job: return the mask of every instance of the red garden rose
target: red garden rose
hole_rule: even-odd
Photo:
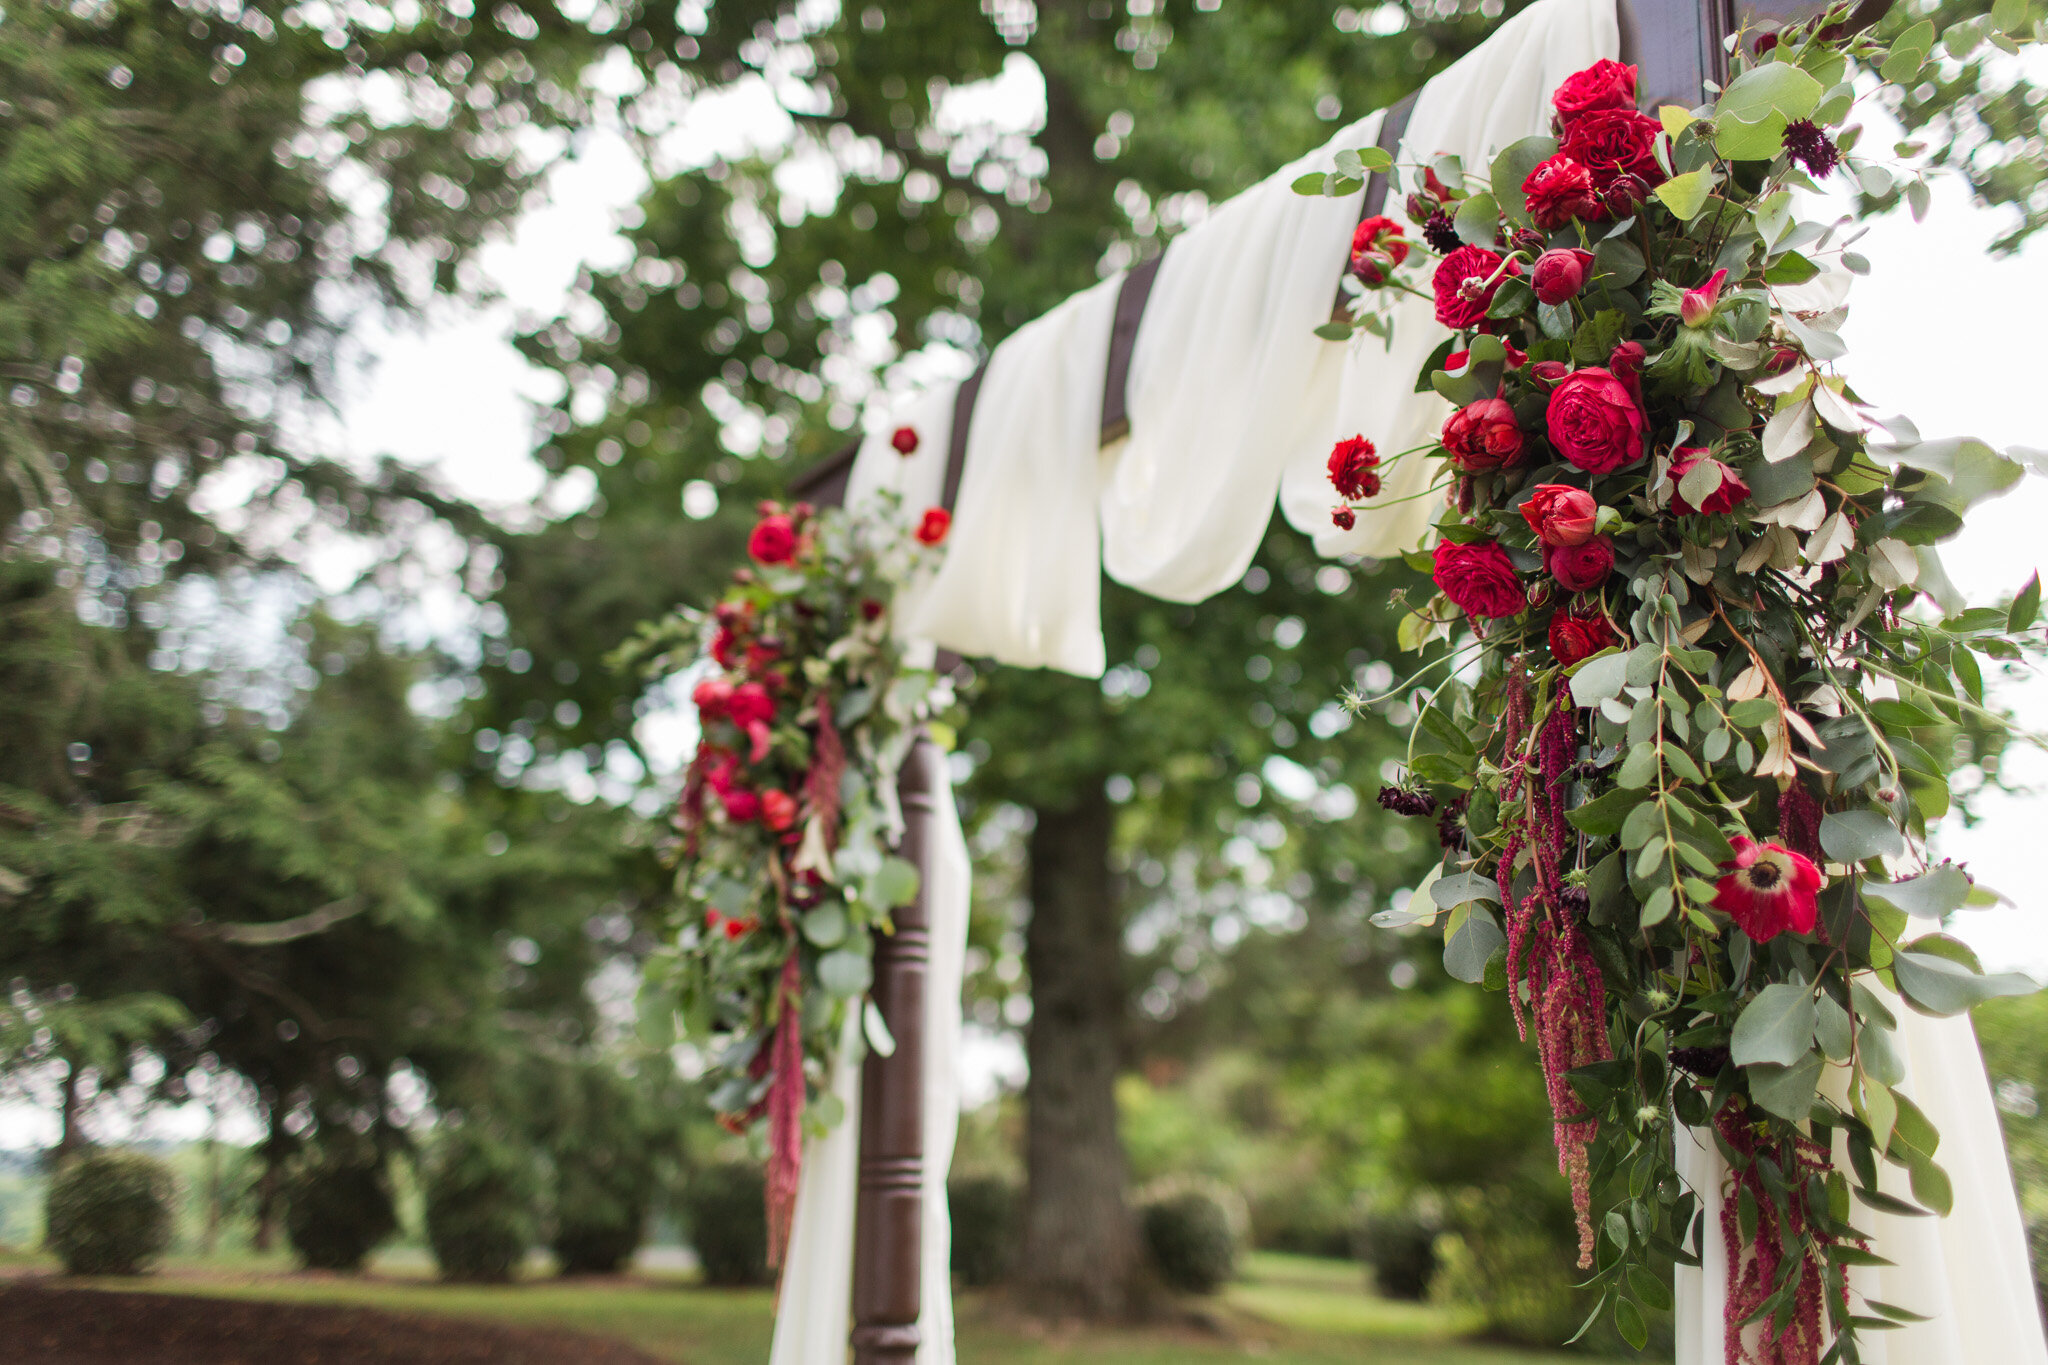
[[[1634,176],[1648,187],[1661,183],[1666,178],[1655,157],[1654,146],[1662,129],[1659,121],[1630,108],[1589,111],[1566,126],[1559,151],[1586,168],[1596,189],[1603,192],[1622,176]]]
[[[1670,476],[1675,485],[1702,462],[1719,468],[1721,476],[1720,486],[1705,498],[1698,508],[1693,507],[1681,493],[1673,493],[1672,508],[1678,515],[1727,513],[1749,498],[1751,491],[1744,480],[1730,467],[1712,457],[1705,449],[1697,447],[1681,447],[1674,451]]]
[[[787,515],[777,513],[763,516],[750,535],[747,552],[755,561],[764,565],[776,565],[788,563],[794,558],[798,537],[792,519]]]
[[[1546,555],[1546,566],[1560,585],[1573,592],[1587,591],[1599,586],[1612,571],[1614,563],[1613,543],[1609,536],[1598,536],[1576,545],[1551,546]]]
[[[1595,608],[1585,612],[1577,613],[1560,610],[1552,616],[1548,630],[1548,641],[1552,654],[1560,665],[1568,667],[1609,647],[1620,643],[1620,638],[1611,623]]]
[[[759,795],[748,789],[736,786],[717,793],[728,820],[736,824],[748,823],[758,818],[761,808]]]
[[[1522,611],[1526,603],[1524,584],[1507,553],[1496,542],[1486,541],[1468,545],[1447,541],[1440,542],[1434,552],[1433,582],[1468,616],[1496,618],[1514,616]]]
[[[761,823],[771,831],[780,832],[788,829],[794,823],[797,812],[797,801],[787,793],[778,789],[769,789],[761,792],[759,798]]]
[[[1339,495],[1349,500],[1361,500],[1373,497],[1380,491],[1381,479],[1375,468],[1380,462],[1373,443],[1359,435],[1336,442],[1327,461],[1328,478]]]
[[[1642,458],[1646,419],[1629,389],[1608,370],[1596,367],[1577,370],[1561,381],[1549,400],[1546,422],[1549,439],[1558,452],[1574,466],[1595,474],[1611,473]]]
[[[1567,127],[1582,115],[1596,111],[1616,109],[1633,109],[1636,103],[1637,67],[1608,59],[1601,59],[1589,67],[1568,77],[1553,94],[1552,100],[1559,122]]]
[[[1334,526],[1338,529],[1344,531],[1349,531],[1355,528],[1357,520],[1355,510],[1347,506],[1340,505],[1332,509],[1331,519]]]
[[[697,684],[692,693],[692,699],[698,708],[703,721],[712,721],[726,718],[734,691],[733,686],[729,680],[722,678],[707,678]]]
[[[1717,884],[1713,907],[1729,915],[1746,935],[1760,944],[1784,932],[1812,934],[1817,920],[1817,895],[1824,878],[1812,860],[1777,843],[1759,843],[1739,836],[1730,841],[1736,855],[1733,863],[1722,863],[1726,873]]]
[[[1538,484],[1531,497],[1522,503],[1520,511],[1531,530],[1544,545],[1552,547],[1571,547],[1585,544],[1593,538],[1598,510],[1598,505],[1589,492],[1569,485],[1557,484]]]
[[[913,454],[920,446],[920,436],[914,427],[905,425],[895,429],[890,438],[891,445],[900,455],[907,456]]]
[[[936,546],[944,540],[950,530],[951,514],[943,508],[931,507],[924,512],[915,533],[917,540],[927,546]]]
[[[1583,287],[1593,260],[1592,253],[1577,249],[1561,248],[1546,251],[1536,258],[1531,270],[1531,284],[1539,302],[1552,305],[1560,304],[1576,296]]]
[[[1514,465],[1520,461],[1524,447],[1524,438],[1509,404],[1499,397],[1476,401],[1454,412],[1442,427],[1441,439],[1453,463],[1465,471],[1476,472]]]
[[[1575,219],[1591,222],[1603,221],[1608,215],[1589,170],[1560,152],[1538,164],[1523,181],[1522,188],[1532,220],[1545,231],[1552,231]]]
[[[1352,273],[1368,286],[1377,286],[1385,283],[1392,270],[1407,258],[1410,248],[1403,227],[1385,215],[1373,215],[1363,220],[1355,231],[1350,254],[1350,266]]]
[[[1483,322],[1497,288],[1498,280],[1488,283],[1501,267],[1504,257],[1481,247],[1465,245],[1451,252],[1440,262],[1432,277],[1436,317],[1441,324],[1454,330],[1465,330]],[[1510,263],[1506,274],[1520,274],[1520,263]]]

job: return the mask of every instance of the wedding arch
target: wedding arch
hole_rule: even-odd
[[[1997,1122],[1966,1018],[1969,1003],[2032,984],[1987,975],[1931,922],[1990,894],[1911,850],[1947,806],[1945,771],[1910,735],[1984,709],[1978,656],[2005,658],[2039,612],[2037,583],[2004,612],[1964,612],[1930,547],[2041,455],[1921,437],[1828,374],[1849,278],[1865,268],[1837,226],[1799,223],[1792,192],[1834,171],[1853,142],[1847,44],[1891,81],[1917,76],[1937,40],[1924,22],[1881,51],[1858,38],[1889,1],[1538,0],[1447,71],[1215,211],[1157,257],[1101,282],[1013,334],[966,380],[886,401],[856,445],[795,481],[793,507],[767,507],[728,598],[661,639],[675,668],[705,652],[716,666],[694,693],[707,731],[676,814],[689,923],[664,978],[696,1033],[721,1032],[719,1108],[768,1134],[771,1241],[783,1266],[775,1365],[844,1360],[884,1362],[953,1360],[944,1181],[952,1146],[969,869],[941,749],[949,654],[1101,676],[1100,578],[1195,603],[1241,579],[1275,506],[1326,555],[1411,556],[1441,591],[1403,626],[1404,644],[1446,643],[1465,666],[1415,700],[1435,743],[1383,805],[1442,817],[1445,862],[1393,922],[1443,924],[1452,975],[1504,988],[1542,1056],[1586,1269],[1625,1338],[1641,1334],[1642,1260],[1676,1259],[1679,1362],[2048,1362]],[[1629,1175],[1630,1198],[1597,1217],[1588,1193],[1594,1167]],[[2002,3],[1972,33],[2008,47],[2013,6]],[[1925,192],[1866,158],[1865,188]],[[1916,593],[1945,612],[1937,625],[1902,613]]]

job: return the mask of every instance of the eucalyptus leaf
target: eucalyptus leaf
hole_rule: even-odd
[[[1914,916],[1937,919],[1963,906],[1969,897],[1971,886],[1968,876],[1955,864],[1942,864],[1920,876],[1892,883],[1867,880],[1862,884],[1865,897],[1883,902]]]
[[[817,972],[819,982],[829,994],[839,998],[852,998],[868,990],[873,980],[872,960],[867,954],[847,949],[838,949],[824,954],[818,959]]]
[[[2020,973],[1983,974],[1949,958],[1907,948],[1896,953],[1891,966],[1900,991],[1909,1004],[1921,1012],[1943,1018],[1959,1014],[1987,999],[2029,994],[2041,988],[2032,978]]]
[[[1767,1064],[1752,1065],[1745,1070],[1752,1098],[1768,1112],[1792,1122],[1802,1121],[1810,1117],[1823,1065],[1822,1056],[1814,1050],[1790,1066]]]
[[[1447,929],[1444,956],[1445,969],[1454,979],[1471,984],[1479,984],[1485,979],[1487,964],[1497,950],[1506,948],[1506,938],[1493,916],[1476,902],[1470,902],[1453,912],[1452,922]]]
[[[1811,988],[1794,983],[1780,982],[1766,986],[1744,1009],[1734,1025],[1730,1043],[1732,1059],[1740,1066],[1758,1063],[1794,1064],[1812,1048],[1816,1023],[1816,1009]]]
[[[1874,811],[1853,810],[1829,814],[1823,819],[1819,834],[1821,846],[1831,860],[1844,863],[1858,863],[1877,856],[1898,856],[1906,850],[1903,837],[1889,817]]]

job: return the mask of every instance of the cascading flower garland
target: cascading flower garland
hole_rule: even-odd
[[[1353,319],[1324,333],[1388,335],[1392,298],[1419,293],[1452,332],[1421,378],[1457,407],[1429,447],[1384,457],[1361,435],[1331,453],[1336,525],[1348,528],[1397,460],[1441,456],[1446,502],[1432,553],[1410,557],[1438,590],[1401,625],[1405,647],[1442,643],[1447,682],[1386,694],[1417,712],[1407,785],[1381,794],[1389,810],[1438,816],[1444,863],[1388,925],[1445,922],[1445,964],[1456,978],[1507,990],[1516,1022],[1535,1037],[1577,1215],[1581,1260],[1625,1339],[1644,1344],[1643,1305],[1667,1302],[1654,1265],[1705,1256],[1698,1197],[1678,1178],[1674,1142],[1715,1142],[1732,1171],[1719,1235],[1729,1271],[1728,1365],[1857,1361],[1859,1332],[1913,1320],[1909,1310],[1855,1295],[1849,1268],[1878,1262],[1855,1224],[1854,1209],[1946,1213],[1951,1198],[1932,1123],[1901,1093],[1896,1009],[1948,1016],[2032,981],[1984,975],[1964,943],[1908,927],[1993,898],[1954,864],[1927,862],[1926,827],[1950,810],[1949,759],[1958,730],[2002,723],[1984,707],[1982,665],[2037,651],[2038,578],[2005,610],[1963,609],[1933,552],[1975,500],[2011,486],[2035,453],[2000,454],[1973,440],[1925,441],[1903,420],[1877,421],[1839,374],[1842,285],[1868,265],[1852,251],[1853,224],[1801,222],[1794,195],[1842,165],[1867,193],[1926,202],[1924,180],[1856,153],[1852,61],[1909,84],[1933,50],[1932,25],[1918,24],[1889,47],[1842,33],[1843,11],[1747,45],[1711,105],[1638,113],[1634,68],[1602,60],[1556,90],[1553,135],[1517,141],[1477,175],[1445,155],[1411,171],[1407,213],[1423,240],[1378,219],[1354,249]],[[1304,193],[1348,194],[1391,158],[1367,149],[1296,185]],[[1915,1205],[1880,1185],[1880,1161],[1904,1168]],[[2012,44],[1984,17],[1964,37]]]
[[[663,1037],[676,1028],[705,1050],[713,1106],[733,1131],[765,1127],[771,1265],[780,1263],[793,1210],[805,1127],[819,1135],[843,1116],[826,1083],[851,1009],[861,1009],[866,1044],[886,1053],[894,1044],[870,1000],[874,936],[891,932],[890,915],[917,894],[918,871],[893,852],[904,830],[895,792],[899,770],[921,728],[947,740],[952,683],[909,658],[890,628],[897,593],[932,562],[951,520],[943,509],[928,509],[912,529],[886,496],[855,510],[764,504],[747,546],[750,559],[710,614],[684,609],[646,632],[629,651],[655,680],[701,672],[691,692],[702,730],[673,815],[675,898],[670,940],[649,964],[642,1016]],[[904,427],[892,438],[897,450],[916,449],[916,432]]]

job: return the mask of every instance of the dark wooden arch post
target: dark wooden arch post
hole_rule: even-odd
[[[854,1268],[852,1341],[855,1365],[912,1365],[920,1339],[925,1099],[924,1095],[925,1013],[931,934],[929,889],[938,805],[945,791],[944,754],[928,736],[920,734],[903,765],[898,790],[906,828],[900,853],[918,868],[921,882],[914,900],[894,914],[894,934],[877,937],[873,997],[896,1043],[892,1056],[870,1053],[863,1067]]]

